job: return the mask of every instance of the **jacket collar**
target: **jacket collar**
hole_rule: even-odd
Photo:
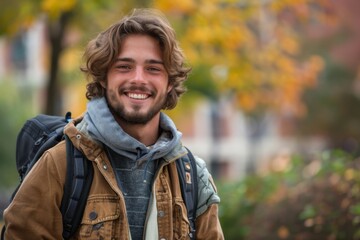
[[[103,151],[102,143],[96,141],[90,137],[86,130],[86,126],[84,126],[83,115],[79,117],[74,119],[66,125],[64,129],[64,133],[68,136],[76,148],[82,151],[89,160],[94,161]],[[168,153],[162,157],[165,161],[165,162],[169,163],[187,154],[186,148],[182,146],[181,141]]]

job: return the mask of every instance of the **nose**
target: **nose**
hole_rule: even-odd
[[[145,73],[142,67],[136,67],[135,71],[134,72],[134,76],[132,80],[132,82],[141,83],[145,83],[145,76],[144,78]]]

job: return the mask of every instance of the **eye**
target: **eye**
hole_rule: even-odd
[[[159,74],[165,72],[166,72],[166,71],[163,65],[161,64],[150,64],[152,65],[148,65],[146,68],[147,71],[152,74]]]
[[[123,64],[118,64],[120,65],[116,65],[115,68],[121,71],[127,71],[132,69],[133,68],[129,65]]]
[[[148,71],[153,72],[157,72],[161,71],[161,69],[156,67],[150,67],[149,66]]]

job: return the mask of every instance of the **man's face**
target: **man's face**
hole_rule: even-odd
[[[115,62],[109,69],[107,76],[106,94],[109,106],[116,119],[123,122],[133,124],[145,124],[159,114],[166,100],[167,93],[172,89],[168,84],[168,74],[164,66],[160,47],[158,41],[154,38],[147,35],[129,35],[122,41],[121,50]]]

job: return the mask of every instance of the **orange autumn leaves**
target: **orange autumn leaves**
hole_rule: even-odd
[[[276,110],[289,112],[294,115],[299,116],[306,114],[306,109],[302,102],[301,98],[305,90],[316,85],[317,77],[323,67],[323,62],[321,58],[315,55],[300,58],[302,51],[299,41],[300,34],[296,29],[296,24],[314,18],[312,10],[311,0],[284,1],[227,1],[213,0],[207,1],[203,0],[199,1],[189,0],[185,1],[179,0],[174,1],[170,4],[164,0],[155,0],[155,6],[170,16],[172,20],[178,23],[182,31],[180,37],[182,46],[193,67],[200,64],[209,66],[212,78],[207,80],[215,82],[217,87],[216,91],[223,95],[231,95],[237,105],[242,109],[249,112],[271,108]]]

